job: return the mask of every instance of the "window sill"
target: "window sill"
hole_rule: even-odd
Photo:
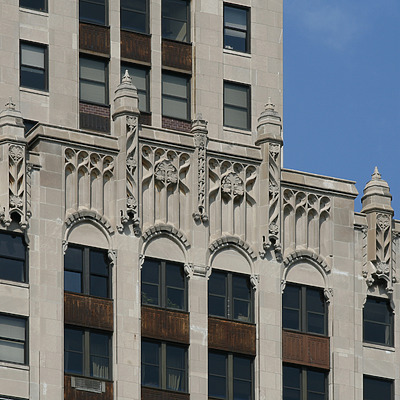
[[[20,7],[20,11],[23,12],[30,14],[38,15],[46,17],[49,17],[48,11],[42,11]]]
[[[49,97],[49,93],[50,92],[41,90],[28,88],[24,87],[20,87],[20,92],[22,92],[34,94],[46,97]]]
[[[29,285],[28,283],[13,281],[8,280],[0,279],[0,285],[5,285],[10,286],[21,287],[19,288],[29,289]]]
[[[388,345],[384,345],[380,344],[370,343],[364,342],[363,345],[364,348],[369,348],[373,349],[382,350],[391,353],[395,352],[395,347]]]
[[[245,130],[237,128],[235,128],[224,126],[223,129],[224,131],[229,132],[235,133],[243,135],[247,135],[248,136],[252,134],[251,130]]]
[[[30,368],[29,365],[15,363],[3,361],[0,361],[0,368],[5,368],[16,369],[25,371],[29,371]]]
[[[251,54],[249,53],[240,52],[235,50],[232,50],[225,48],[224,47],[223,52],[224,54],[228,54],[237,56],[245,58],[251,59]]]
[[[75,377],[88,379],[103,382],[108,382],[113,383],[113,381],[112,379],[100,378],[84,375],[73,373],[69,373],[71,372],[64,371],[64,376]]]

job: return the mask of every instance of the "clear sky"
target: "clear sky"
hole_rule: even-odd
[[[393,198],[392,206],[395,210],[395,218],[400,220],[400,0],[284,0],[284,117],[284,167],[304,171],[356,181],[356,185],[359,195],[355,202],[355,210],[360,212],[362,192],[376,165],[382,176],[389,184]]]

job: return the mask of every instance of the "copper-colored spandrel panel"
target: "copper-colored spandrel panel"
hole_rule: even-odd
[[[185,312],[174,311],[152,307],[142,306],[141,309],[141,332],[143,337],[177,342],[182,343],[189,344],[189,313]]]
[[[105,299],[67,292],[64,292],[64,320],[65,324],[104,330],[113,331],[113,300],[109,299]]]
[[[105,391],[101,393],[97,393],[81,390],[76,389],[71,387],[71,376],[67,375],[64,375],[64,400],[113,400],[113,382],[108,381],[104,382],[105,386]]]
[[[190,395],[186,393],[175,392],[145,387],[141,386],[141,399],[144,400],[188,400],[190,399]]]
[[[90,52],[90,53],[103,55],[108,56],[110,55],[110,33],[108,27],[94,25],[83,23],[79,23],[79,45],[80,51]]]
[[[307,334],[288,331],[283,330],[282,335],[282,352],[283,362],[287,362],[320,368],[326,369],[330,369],[330,360],[329,337],[324,337]]]
[[[192,72],[192,44],[188,43],[172,41],[166,39],[162,39],[162,63],[163,67],[167,67],[176,69],[184,71],[190,73]]]
[[[210,317],[208,319],[208,344],[209,348],[226,351],[251,355],[256,355],[256,325],[221,319]]]
[[[151,64],[151,36],[143,34],[126,31],[121,30],[121,58]]]

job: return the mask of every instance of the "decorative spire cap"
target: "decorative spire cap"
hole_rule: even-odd
[[[6,109],[6,110],[10,110],[14,111],[16,110],[16,106],[14,102],[13,104],[12,98],[10,95],[9,100],[5,105]]]
[[[129,74],[128,70],[126,68],[124,75],[122,79],[122,83],[132,84],[132,79],[130,75]]]
[[[192,120],[192,130],[198,130],[200,129],[206,131],[207,134],[207,126],[208,122],[204,119],[201,113],[197,113],[196,116],[194,120]]]

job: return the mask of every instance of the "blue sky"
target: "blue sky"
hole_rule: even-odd
[[[359,195],[355,202],[355,210],[360,212],[362,191],[377,165],[382,176],[389,184],[393,198],[392,205],[395,210],[395,218],[400,218],[400,0],[284,0],[284,117],[284,167],[357,181],[356,185]]]

